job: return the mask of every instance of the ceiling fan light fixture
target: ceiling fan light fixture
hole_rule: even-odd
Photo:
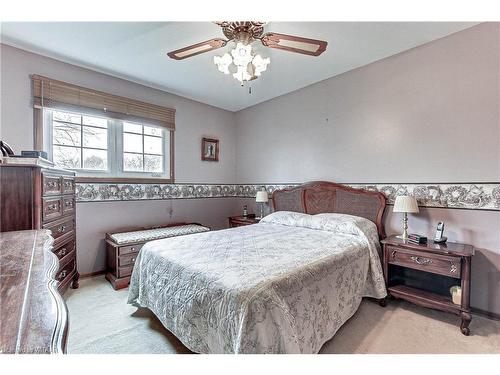
[[[246,81],[249,81],[255,79],[260,76],[263,71],[265,71],[270,63],[270,58],[263,58],[260,54],[255,54],[250,44],[246,45],[241,42],[237,42],[235,48],[221,56],[214,56],[214,62],[217,66],[219,71],[223,72],[224,74],[228,74],[234,72],[232,75],[236,79],[242,84]]]
[[[256,55],[255,55],[252,61],[252,64],[254,68],[254,75],[258,77],[259,76],[260,76],[262,72],[266,71],[267,67],[270,63],[270,58],[263,58],[258,54]]]
[[[328,43],[326,41],[285,34],[270,32],[263,34],[266,22],[254,21],[220,21],[215,23],[221,27],[223,33],[227,40],[216,38],[167,53],[169,57],[176,60],[180,60],[223,47],[229,42],[234,42],[236,47],[221,56],[214,56],[213,60],[219,71],[227,75],[231,74],[243,86],[245,81],[250,81],[260,77],[262,72],[266,71],[271,58],[265,58],[253,52],[251,45],[259,39],[264,47],[311,56],[319,56],[325,51]]]
[[[252,79],[252,76],[249,74],[248,69],[248,65],[244,66],[237,66],[237,70],[234,74],[233,72],[233,77],[239,81],[242,84],[242,86],[244,81],[248,81]]]
[[[243,43],[239,42],[235,45],[237,46],[231,52],[231,54],[233,58],[233,63],[237,66],[242,66],[246,65],[252,61],[253,56],[252,49],[251,45],[244,45]]]
[[[225,53],[224,55],[220,56],[214,56],[214,62],[217,66],[219,71],[225,74],[230,74],[229,68],[233,61],[229,53]]]

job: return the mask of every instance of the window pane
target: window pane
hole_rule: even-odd
[[[142,135],[138,135],[134,134],[124,133],[124,151],[127,152],[135,152],[142,153],[143,151],[142,139]]]
[[[157,136],[162,136],[162,129],[157,127],[154,127],[144,126],[144,134],[148,135]]]
[[[81,115],[77,114],[70,113],[66,112],[54,111],[52,112],[53,118],[53,120],[68,122],[79,124],[81,124]]]
[[[106,128],[107,126],[107,120],[108,119],[104,118],[89,116],[83,116],[83,124],[93,126]]]
[[[149,172],[163,172],[163,167],[162,162],[163,157],[161,156],[145,155],[144,158],[144,171]]]
[[[148,136],[144,136],[144,152],[146,153],[162,155],[162,138]]]
[[[53,143],[56,144],[64,145],[81,146],[81,133],[79,125],[67,124],[65,123],[53,122]]]
[[[108,151],[104,150],[84,149],[83,150],[83,167],[84,169],[107,170],[107,152]]]
[[[142,125],[135,124],[131,123],[124,122],[123,125],[123,130],[126,132],[130,132],[135,133],[142,134]]]
[[[107,129],[103,129],[83,126],[83,147],[89,147],[96,148],[107,149]]]
[[[67,168],[81,168],[81,161],[80,148],[61,146],[53,146],[53,160],[56,165],[60,167]]]
[[[124,171],[143,171],[143,155],[141,154],[134,154],[124,153],[123,162],[123,167]]]

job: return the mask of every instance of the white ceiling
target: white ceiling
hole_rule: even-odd
[[[241,87],[235,79],[218,72],[213,62],[213,56],[228,50],[230,46],[181,61],[176,61],[167,57],[166,52],[216,37],[224,37],[218,25],[208,22],[153,22],[51,23],[3,22],[1,26],[1,42],[7,44],[157,88],[228,110],[236,111],[287,93],[336,75],[475,25],[475,23],[457,22],[403,22],[399,23],[381,22],[269,22],[264,30],[325,40],[329,43],[327,49],[319,58],[266,48],[258,42],[253,43],[254,48],[265,57],[271,57],[271,64],[261,77],[252,83],[252,93]]]

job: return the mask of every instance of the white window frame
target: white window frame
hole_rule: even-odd
[[[61,110],[61,112],[66,112],[97,117],[106,118],[108,123],[108,132],[107,159],[108,170],[75,169],[65,168],[76,172],[77,178],[81,181],[102,181],[109,180],[115,182],[135,182],[154,182],[170,183],[174,181],[173,174],[173,131],[166,128],[147,123],[148,122],[126,121],[92,114],[88,114],[84,111],[72,110]],[[160,128],[162,133],[163,147],[163,172],[135,172],[123,170],[123,122],[128,122],[153,127]],[[47,151],[49,160],[53,161],[53,126],[52,109],[45,109],[43,113],[43,149]]]

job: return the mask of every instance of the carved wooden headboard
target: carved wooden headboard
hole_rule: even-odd
[[[375,223],[377,227],[380,239],[385,238],[385,231],[383,223],[383,216],[386,205],[386,197],[381,193],[352,188],[347,186],[335,183],[322,181],[316,181],[303,184],[299,186],[280,190],[273,191],[273,205],[274,211],[292,211],[310,214],[327,213],[340,213],[353,215],[363,217]]]

